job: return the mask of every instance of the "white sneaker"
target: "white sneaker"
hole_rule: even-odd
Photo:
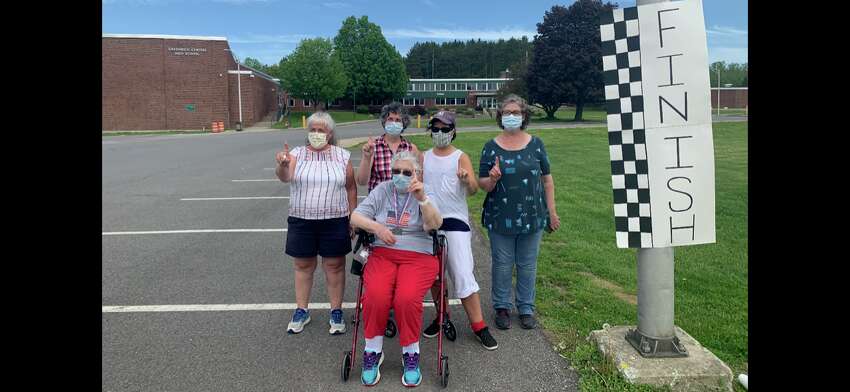
[[[306,309],[297,308],[294,313],[291,320],[288,325],[288,329],[287,332],[291,334],[296,334],[302,332],[304,327],[308,324],[311,320],[309,313]]]
[[[330,327],[328,332],[332,335],[344,334],[346,331],[346,322],[345,324],[343,313],[341,309],[333,309],[331,312],[329,322]]]

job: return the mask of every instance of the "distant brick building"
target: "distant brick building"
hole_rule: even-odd
[[[718,102],[718,92],[720,96],[719,104],[721,108],[744,108],[748,106],[748,87],[727,87],[721,88],[711,87],[711,102],[712,108],[717,108]]]
[[[213,121],[223,121],[226,128],[235,128],[239,118],[238,86],[241,82],[241,99],[243,127],[252,125],[270,113],[276,113],[282,100],[279,81],[264,73],[242,65],[238,67],[225,37],[102,34],[102,130],[131,130],[210,129]]]

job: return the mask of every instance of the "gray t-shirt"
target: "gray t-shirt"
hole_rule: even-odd
[[[357,206],[355,212],[370,218],[382,224],[391,230],[401,229],[401,234],[394,233],[396,241],[394,245],[386,244],[376,236],[374,246],[380,246],[395,249],[406,250],[433,255],[433,242],[431,237],[423,228],[424,221],[421,216],[418,202],[412,194],[394,192],[395,188],[391,180],[380,183],[371,191],[364,201]],[[434,195],[428,186],[423,186],[426,196],[433,199]],[[396,214],[396,209],[405,211]],[[407,208],[403,207],[407,199]]]

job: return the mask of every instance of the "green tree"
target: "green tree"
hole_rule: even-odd
[[[407,91],[408,76],[403,59],[396,49],[388,43],[381,31],[380,27],[373,23],[369,22],[367,16],[363,16],[359,19],[351,16],[345,20],[333,41],[335,50],[343,65],[344,72],[350,82],[346,94],[347,98],[355,98],[362,103],[372,100],[400,99]]]
[[[734,87],[738,87],[747,86],[748,64],[746,63],[728,63],[721,61],[709,64],[709,74],[711,87],[718,87],[718,72],[719,70],[720,83],[720,87],[725,87],[726,84],[730,84]]]
[[[528,89],[529,101],[545,110],[547,114],[547,119],[554,119],[554,114],[562,103],[574,103],[576,107],[575,121],[581,121],[584,104],[603,101],[603,82],[601,54],[601,42],[599,36],[599,18],[602,12],[609,12],[614,6],[610,3],[603,4],[600,0],[578,0],[569,7],[555,6],[545,13],[543,22],[537,24],[537,35],[533,43],[533,57],[528,69],[526,81]]]
[[[262,72],[265,72],[265,69],[267,67],[258,60],[250,57],[246,57],[243,63],[247,66]]]
[[[348,80],[343,70],[343,66],[329,39],[317,38],[302,40],[294,51],[288,56],[286,61],[281,63],[281,78],[283,87],[293,97],[312,100],[315,109],[317,104],[331,101],[340,97],[344,94]]]

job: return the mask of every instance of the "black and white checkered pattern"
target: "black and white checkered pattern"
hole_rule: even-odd
[[[602,14],[600,26],[602,41],[603,69],[605,92],[614,202],[614,209],[617,247],[652,248],[652,235],[648,170],[643,112],[644,102],[642,92],[638,16],[636,7],[629,7]]]

